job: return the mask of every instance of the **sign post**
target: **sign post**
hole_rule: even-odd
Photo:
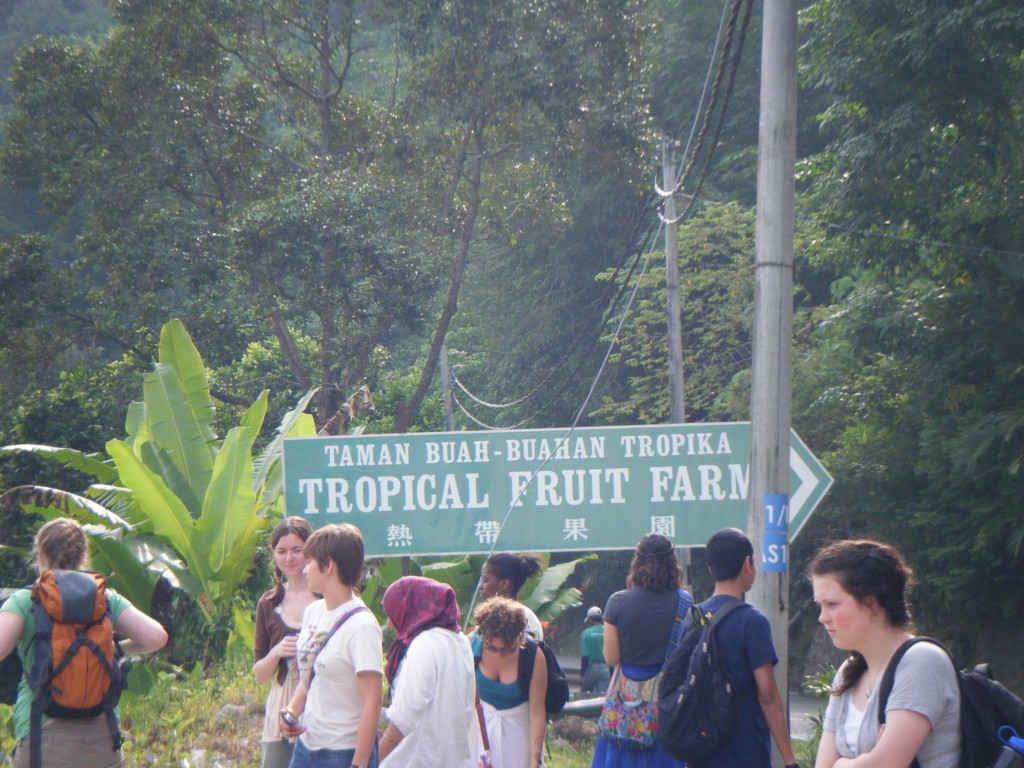
[[[333,522],[352,522],[363,532],[368,556],[486,553],[497,543],[503,551],[631,549],[644,533],[661,532],[679,546],[702,546],[713,532],[725,526],[745,527],[748,503],[750,426],[746,422],[623,427],[436,433],[416,433],[287,439],[284,444],[286,514],[306,517],[314,528]],[[791,438],[792,484],[790,531],[795,536],[833,481],[795,433]]]

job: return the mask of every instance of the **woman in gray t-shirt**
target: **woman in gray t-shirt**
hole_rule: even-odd
[[[879,726],[878,686],[891,658],[903,643],[912,638],[907,596],[913,573],[893,547],[875,542],[846,540],[828,546],[819,551],[809,567],[815,601],[820,607],[820,620],[836,646],[852,653],[837,673],[814,768],[845,768],[862,764],[901,768],[909,767],[916,757],[922,768],[956,768],[959,763],[961,738],[959,689],[953,664],[943,649],[929,642],[911,645],[896,668],[893,687],[886,704],[886,725]]]

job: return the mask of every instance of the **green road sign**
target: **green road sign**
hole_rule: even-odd
[[[661,532],[680,546],[701,546],[713,532],[724,526],[747,527],[750,424],[722,423],[563,429],[369,435],[287,439],[284,444],[286,513],[306,517],[314,528],[334,522],[350,522],[359,527],[365,537],[367,556],[385,556],[489,552],[495,544],[500,551],[602,550],[632,548],[644,533]],[[799,531],[833,480],[794,432],[791,441],[790,538]]]

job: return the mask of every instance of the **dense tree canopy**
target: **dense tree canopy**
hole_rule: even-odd
[[[104,22],[100,3],[63,4],[65,11],[32,21],[38,3],[9,3],[0,54],[11,60],[0,163],[10,204],[0,216],[0,433],[10,442],[36,439],[95,449],[117,432],[128,380],[150,364],[160,326],[181,316],[210,368],[213,396],[240,408],[270,387],[270,411],[280,413],[312,386],[320,387],[313,409],[321,425],[356,386],[368,381],[378,397],[377,429],[394,428],[398,401],[412,403],[414,429],[442,428],[437,372],[443,343],[461,383],[501,410],[478,415],[494,425],[557,426],[573,421],[637,280],[641,286],[584,419],[592,423],[659,422],[667,417],[663,260],[653,187],[663,132],[685,146],[707,103],[721,21],[735,9],[682,0],[510,0],[492,3],[397,0],[118,0]],[[979,621],[997,623],[1024,610],[1022,490],[1024,396],[1024,9],[1017,0],[813,0],[802,11],[793,423],[837,479],[833,491],[797,543],[797,563],[819,542],[838,535],[886,537],[907,552],[920,577],[918,619],[931,631],[996,658],[1001,649],[971,646]],[[700,198],[679,229],[687,414],[698,419],[741,419],[748,413],[760,8],[756,4],[735,74],[715,97],[726,116]],[[34,468],[3,465],[4,486]],[[459,415],[458,428],[479,427]]]

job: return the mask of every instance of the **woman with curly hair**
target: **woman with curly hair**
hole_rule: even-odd
[[[511,598],[491,597],[473,612],[476,626],[473,648],[476,659],[476,680],[494,768],[540,768],[546,722],[545,700],[547,685],[547,669],[543,654],[536,642],[526,637],[527,622],[519,604]]]
[[[626,583],[627,588],[610,595],[604,611],[604,657],[609,667],[620,667],[617,673],[633,680],[647,680],[658,674],[664,664],[677,617],[683,617],[691,605],[691,597],[682,587],[682,573],[672,543],[667,537],[651,533],[641,538],[634,553]],[[658,743],[644,751],[623,750],[599,736],[592,762],[592,768],[683,768],[683,763],[675,760],[662,751]]]

